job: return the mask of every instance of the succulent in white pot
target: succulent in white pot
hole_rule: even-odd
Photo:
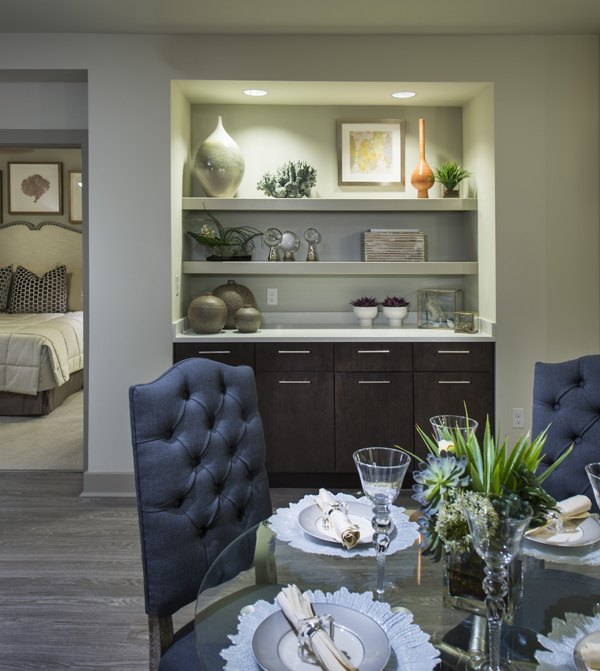
[[[377,317],[379,302],[376,298],[370,297],[361,297],[356,299],[352,299],[350,303],[353,307],[354,314],[358,317],[360,326],[363,327],[372,327],[373,320]]]
[[[407,316],[410,303],[405,298],[396,296],[390,297],[389,296],[381,303],[384,316],[388,318],[390,327],[399,328],[401,327],[403,319]]]

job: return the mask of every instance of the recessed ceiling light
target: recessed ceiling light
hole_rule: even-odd
[[[398,99],[409,98],[416,96],[416,93],[413,91],[399,91],[392,93],[391,96]]]
[[[243,92],[245,95],[253,97],[258,97],[265,96],[269,93],[265,90],[261,89],[245,89]]]

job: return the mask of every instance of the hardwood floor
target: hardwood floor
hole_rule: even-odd
[[[24,669],[86,671],[100,670],[123,671],[145,671],[148,667],[147,620],[144,610],[142,573],[135,499],[80,499],[82,473],[54,471],[0,471],[0,670],[19,671]],[[273,507],[281,507],[302,497],[307,492],[297,489],[272,489]],[[193,617],[193,605],[177,618],[181,624]]]

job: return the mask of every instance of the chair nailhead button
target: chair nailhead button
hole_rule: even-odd
[[[577,444],[581,444],[582,440],[581,437],[577,437],[576,439],[575,437],[574,443]]]
[[[552,407],[556,410],[559,410],[560,409],[560,405],[561,404],[557,403]]]
[[[165,433],[165,437],[166,439],[170,439],[172,437],[173,433],[174,432],[170,430]]]

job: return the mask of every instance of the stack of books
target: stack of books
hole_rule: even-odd
[[[362,251],[363,261],[376,262],[420,262],[425,261],[425,235],[417,229],[370,229],[362,233]]]

